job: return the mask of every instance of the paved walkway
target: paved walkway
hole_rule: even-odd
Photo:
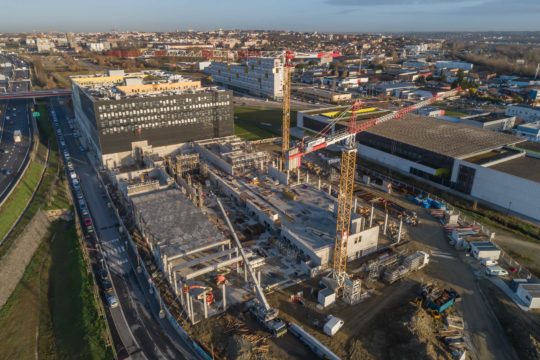
[[[31,222],[27,225],[25,230],[14,242],[10,249],[2,258],[0,264],[0,308],[4,305],[22,277],[26,268],[43,238],[47,233],[50,222],[44,212],[40,211],[34,217]]]

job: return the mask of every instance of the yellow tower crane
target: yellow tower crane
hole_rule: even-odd
[[[290,108],[291,86],[291,78],[293,65],[292,61],[294,58],[294,53],[290,51],[285,51],[283,55],[284,64],[283,71],[283,110],[282,133],[281,165],[281,171],[285,170],[287,167],[288,153],[290,144]]]

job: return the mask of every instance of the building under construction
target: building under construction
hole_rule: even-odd
[[[263,170],[270,161],[271,157],[268,152],[256,150],[250,142],[242,140],[236,136],[228,136],[230,137],[200,141],[194,143],[194,149],[199,153],[200,157],[228,175],[240,175],[254,168]]]

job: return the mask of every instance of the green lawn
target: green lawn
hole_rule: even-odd
[[[73,223],[67,226],[63,223],[58,223],[56,230],[56,236],[51,245],[52,263],[50,270],[50,291],[49,296],[58,356],[62,358],[69,359],[108,359],[113,357],[111,351],[104,342],[106,332],[105,321],[97,312],[92,289],[93,283],[92,277],[87,272]]]
[[[0,351],[3,359],[27,359],[34,358],[37,351],[40,359],[113,359],[112,351],[104,343],[105,327],[104,319],[98,316],[91,288],[92,280],[86,271],[77,239],[73,222],[58,222],[51,226],[51,236],[39,246],[16,289],[0,312]]]
[[[243,106],[236,106],[234,111],[235,117],[235,134],[247,140],[253,140],[278,136],[281,136],[282,114],[282,109],[264,109],[255,107]],[[296,111],[291,111],[291,127],[296,126]]]
[[[30,199],[34,190],[38,184],[45,165],[36,161],[32,161],[20,182],[0,209],[0,239],[3,239],[11,227],[24,210]]]

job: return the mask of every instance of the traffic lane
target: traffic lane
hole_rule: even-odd
[[[132,359],[144,359],[148,358],[144,354],[140,352],[140,348],[134,338],[120,306],[109,309],[110,318],[112,319],[116,333],[120,339],[123,347]],[[55,111],[66,144],[61,150],[67,150],[74,158],[70,159],[74,165],[75,171],[78,173],[81,180],[81,188],[85,194],[85,189],[91,189],[90,181],[93,178],[83,174],[88,174],[88,168],[85,172],[85,163],[82,159],[80,151],[76,145],[75,141],[72,137],[67,135],[67,125],[65,121],[61,121],[63,114],[59,109],[55,107]],[[93,215],[99,213],[99,209],[95,205],[91,198],[87,196],[85,198],[90,214]]]
[[[161,321],[154,316],[159,310],[159,305],[153,297],[148,297],[147,288],[142,291],[130,272],[122,277],[117,275],[111,270],[118,298],[132,332],[148,357],[162,358],[159,354],[167,353],[174,354],[173,358],[198,359],[191,352],[191,347],[176,332],[166,320]],[[84,153],[80,151],[74,136],[64,135],[76,171],[81,179],[81,186],[85,194],[89,210],[93,217],[96,230],[104,244],[114,239],[121,239],[122,235],[118,231],[119,226],[114,209],[106,206],[106,195],[94,169],[89,163]],[[145,329],[151,329],[152,342],[147,344],[148,333],[139,331],[141,325],[139,321],[143,321]],[[144,283],[145,279],[139,276],[139,282]],[[182,347],[177,347],[174,343],[180,343]],[[173,335],[174,341],[169,338],[169,334]],[[124,252],[123,254],[127,259],[128,254]],[[149,306],[152,311],[147,311]],[[65,123],[64,128],[69,127]],[[136,306],[131,305],[135,302]]]
[[[26,162],[32,142],[28,106],[27,102],[18,102],[7,105],[9,109],[5,114],[11,118],[5,121],[0,142],[0,200],[9,191],[21,174],[23,166]],[[13,136],[14,130],[21,130],[22,136],[21,142],[15,143]],[[14,106],[17,110],[13,111]]]

